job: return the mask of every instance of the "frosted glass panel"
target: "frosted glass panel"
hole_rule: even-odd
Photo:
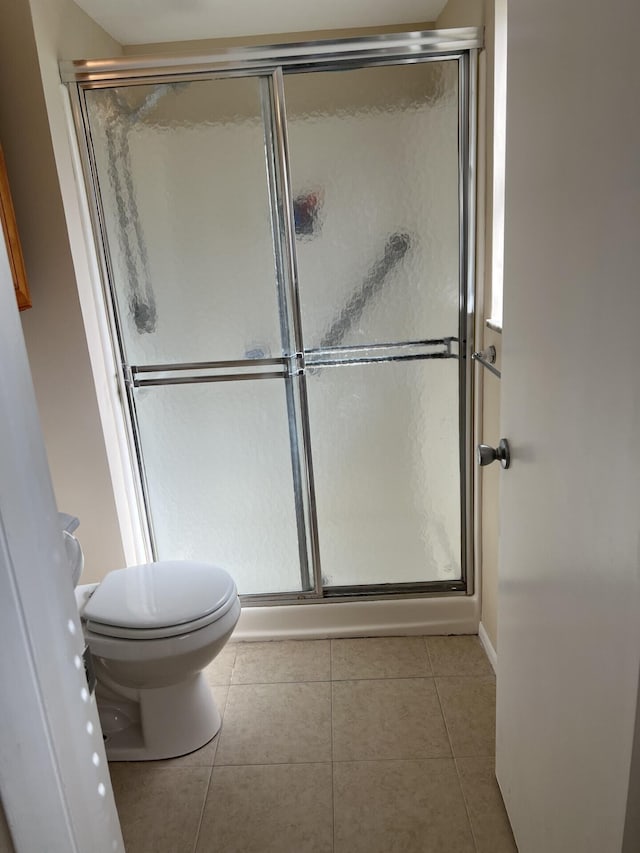
[[[159,559],[197,559],[220,565],[234,577],[241,593],[273,592],[299,590],[301,585],[284,382],[276,379],[151,387],[136,389],[136,404],[152,515]]]
[[[314,369],[308,380],[309,398],[323,581],[329,586],[397,583],[460,579],[460,493],[457,361],[430,361]]]
[[[447,61],[346,71],[288,75],[285,80],[298,263],[306,347],[334,346],[433,338],[457,334],[459,301],[458,133],[458,62]]]
[[[189,362],[280,355],[281,349],[263,129],[257,77],[91,90],[86,95],[118,305],[128,363],[139,364]]]

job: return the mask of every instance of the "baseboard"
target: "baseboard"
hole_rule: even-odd
[[[497,673],[497,653],[482,622],[480,622],[478,629],[478,637],[483,646],[494,671]]]
[[[443,634],[477,634],[479,601],[473,596],[443,596],[431,598],[322,603],[244,607],[233,639],[246,641],[343,637]]]

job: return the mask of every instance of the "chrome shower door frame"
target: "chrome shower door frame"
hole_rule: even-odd
[[[144,459],[138,429],[134,389],[143,385],[264,378],[279,378],[285,381],[297,522],[302,592],[243,595],[243,604],[311,603],[321,601],[445,595],[469,595],[473,593],[473,469],[472,425],[475,283],[477,54],[482,44],[482,30],[467,28],[228,50],[207,56],[148,57],[90,61],[78,60],[60,62],[61,77],[68,85],[99,265],[104,308],[108,323],[119,392],[131,455],[137,488],[137,500],[149,560],[157,557]],[[457,354],[452,351],[453,339],[413,343],[446,346],[447,353],[369,355],[363,362],[457,356],[459,364],[460,496],[461,514],[461,579],[457,581],[432,581],[323,589],[321,573],[305,369],[307,355],[311,367],[321,356],[304,349],[298,281],[283,76],[287,73],[340,70],[445,60],[458,62],[459,316]],[[145,85],[242,76],[260,78],[267,169],[283,351],[282,359],[200,363],[189,365],[146,365],[140,368],[126,363],[104,215],[101,202],[85,95],[88,90],[123,85]],[[411,342],[389,345],[395,348],[412,346]]]

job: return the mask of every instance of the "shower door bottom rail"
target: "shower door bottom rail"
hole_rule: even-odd
[[[436,580],[423,582],[407,583],[373,584],[330,586],[324,586],[319,593],[314,591],[305,592],[241,594],[240,599],[243,607],[253,607],[283,604],[314,604],[331,601],[335,602],[383,600],[387,599],[455,596],[468,594],[467,587],[463,580],[444,581]]]

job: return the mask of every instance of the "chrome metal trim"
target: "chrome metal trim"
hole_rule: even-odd
[[[278,181],[280,193],[279,211],[281,219],[281,234],[283,241],[286,293],[289,315],[292,321],[291,328],[293,335],[293,351],[300,355],[304,350],[297,262],[297,254],[295,242],[295,227],[293,205],[293,197],[289,167],[290,160],[288,140],[284,83],[282,69],[278,68],[273,73],[272,84],[275,148]]]
[[[278,171],[276,152],[276,141],[274,137],[274,110],[272,92],[274,84],[273,75],[260,77],[260,92],[262,116],[265,144],[265,156],[268,184],[268,193],[276,282],[278,293],[278,306],[282,351],[284,355],[289,356],[296,350],[291,341],[291,328],[292,320],[287,309],[286,289],[285,259],[283,255],[283,234],[282,219],[279,208]]]
[[[496,349],[494,345],[489,345],[485,350],[472,353],[472,359],[476,360],[483,359],[490,364],[495,364],[497,355]]]
[[[458,183],[459,199],[458,203],[459,227],[459,326],[458,335],[460,343],[458,372],[459,394],[459,437],[458,446],[460,470],[460,528],[461,532],[460,549],[460,559],[463,579],[467,579],[467,553],[465,525],[466,521],[466,494],[467,480],[465,422],[467,413],[465,389],[466,385],[467,332],[466,313],[466,275],[467,269],[466,256],[467,218],[466,214],[468,173],[467,168],[467,132],[468,94],[466,82],[465,64],[459,59],[458,64]]]
[[[413,52],[407,56],[383,56],[379,58],[353,59],[333,59],[320,64],[284,66],[283,73],[287,76],[297,74],[317,72],[327,72],[339,70],[346,71],[393,65],[394,66],[444,61],[457,61],[462,54],[461,50],[448,53],[427,53]]]
[[[87,82],[125,80],[145,77],[156,78],[159,70],[182,76],[235,68],[247,73],[271,73],[276,65],[285,68],[301,65],[312,68],[332,62],[383,60],[390,62],[404,58],[411,59],[420,54],[466,51],[483,46],[483,28],[462,28],[403,33],[252,47],[232,47],[209,54],[197,55],[123,57],[93,60],[62,60],[59,64],[62,82]]]
[[[289,302],[287,298],[287,266],[283,219],[280,210],[279,170],[276,152],[276,143],[274,126],[275,112],[273,99],[274,81],[272,76],[261,78],[261,99],[270,213],[276,281],[282,352],[288,354],[285,387],[291,466],[293,485],[301,585],[305,591],[313,586],[310,572],[311,558],[307,533],[308,521],[308,510],[304,497],[305,493],[303,475],[302,453],[300,447],[298,421],[298,403],[295,384],[296,369],[295,344],[292,334],[293,319],[290,315]]]
[[[501,379],[501,371],[495,367],[496,353],[496,348],[492,345],[482,352],[474,352],[472,355],[472,359],[484,367],[497,377]]]
[[[361,585],[325,586],[324,595],[325,599],[339,597],[346,598],[369,598],[374,595],[387,595],[391,592],[391,588],[408,594],[427,591],[434,592],[466,592],[466,586],[463,580],[458,579],[449,581],[439,580],[433,581],[379,584]]]
[[[488,370],[494,375],[501,380],[501,371],[491,364],[475,354],[474,355],[474,360]]]
[[[309,528],[313,575],[315,592],[318,597],[322,597],[323,583],[321,569],[321,559],[319,539],[319,532],[315,483],[311,443],[311,431],[308,399],[307,378],[304,372],[298,379],[298,386],[300,401],[302,440],[304,451],[304,458],[307,487],[307,495],[309,514]]]
[[[304,350],[305,355],[326,354],[346,352],[353,352],[384,349],[401,348],[417,348],[421,346],[428,346],[445,345],[450,347],[451,342],[458,339],[451,337],[443,337],[445,338],[382,343],[363,344],[353,345],[345,345],[330,347],[326,347],[308,348]]]
[[[131,365],[129,368],[134,376],[140,373],[152,373],[159,372],[207,370],[220,369],[229,369],[247,367],[255,367],[279,365],[286,367],[288,363],[287,359],[283,358],[264,358],[260,359],[247,359],[225,360],[205,362],[195,362],[137,365]]]
[[[463,263],[463,303],[461,307],[460,352],[459,366],[461,373],[461,419],[460,426],[461,480],[463,487],[461,527],[463,554],[463,579],[466,583],[468,595],[473,594],[475,585],[474,564],[474,508],[473,504],[475,469],[474,463],[473,426],[474,372],[471,368],[471,355],[475,348],[475,282],[476,248],[477,147],[478,51],[474,49],[463,55],[459,64],[463,86],[461,100],[461,138],[462,173],[464,180],[461,243],[461,259]]]
[[[323,359],[309,360],[306,368],[343,366],[348,365],[364,365],[368,364],[437,359],[449,359],[457,357],[447,351],[443,352],[414,354],[379,356],[345,359]]]
[[[69,95],[73,119],[79,142],[78,149],[84,182],[100,280],[103,306],[109,330],[112,359],[116,369],[115,379],[119,396],[122,402],[123,420],[129,455],[133,472],[136,502],[144,538],[144,547],[149,559],[154,559],[156,553],[154,532],[150,514],[149,497],[145,465],[140,446],[135,406],[126,379],[123,337],[113,282],[113,273],[105,220],[99,189],[99,183],[91,139],[91,134],[86,102],[84,94],[78,87],[69,86]]]
[[[428,53],[424,54],[414,53],[407,57],[396,58],[387,56],[379,59],[364,58],[347,61],[339,58],[320,64],[308,65],[286,66],[270,64],[258,69],[222,65],[195,72],[184,71],[172,73],[160,73],[124,78],[118,77],[76,82],[82,89],[87,90],[113,88],[121,84],[128,86],[160,86],[178,83],[230,78],[259,77],[269,77],[279,67],[283,69],[283,74],[287,76],[294,74],[342,70],[356,70],[374,67],[448,61],[458,61],[463,53],[458,51],[451,53]],[[164,57],[157,57],[161,67]]]
[[[421,598],[436,598],[454,596],[467,596],[466,589],[463,581],[428,581],[423,583],[390,585],[401,591],[384,590],[384,585],[376,585],[375,591],[369,592],[367,587],[349,586],[328,588],[336,591],[329,595],[317,596],[300,592],[241,594],[240,598],[243,607],[302,604],[307,605],[360,601],[376,601]]]
[[[237,360],[133,366],[124,365],[125,382],[135,387],[182,384],[267,378],[286,378],[291,375],[289,359],[251,359]],[[277,365],[281,370],[266,369]],[[139,378],[146,375],[150,378]],[[154,376],[150,374],[162,374]]]
[[[308,582],[317,598],[322,595],[322,585],[313,464],[311,447],[307,390],[306,385],[304,348],[295,238],[295,226],[291,182],[284,83],[282,69],[278,68],[273,73],[271,83],[273,152],[275,168],[276,214],[279,222],[280,250],[282,257],[282,293],[287,318],[292,361],[295,365],[291,371],[295,377],[291,381],[292,400],[295,404],[292,414],[296,422],[295,439],[299,477],[296,501],[303,509],[305,520],[306,545],[312,577],[308,575]]]
[[[135,388],[159,386],[179,385],[188,384],[198,384],[222,382],[253,381],[267,379],[281,379],[286,378],[285,374],[277,372],[266,372],[258,373],[254,372],[252,373],[226,374],[194,376],[172,376],[163,378],[149,379],[139,379],[133,378],[132,384]]]
[[[146,465],[141,442],[138,416],[133,384],[127,384],[126,399],[131,420],[133,438],[142,494],[144,501],[144,516],[151,554],[151,558],[154,562],[158,558],[157,539],[151,507],[150,491]]]
[[[482,443],[477,446],[477,462],[480,467],[484,467],[489,465],[498,460],[502,468],[507,470],[510,466],[511,460],[511,453],[508,439],[502,437],[497,448]]]

